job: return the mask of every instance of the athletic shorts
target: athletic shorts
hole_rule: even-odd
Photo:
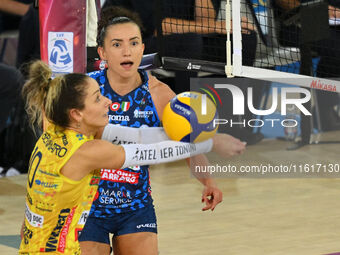
[[[79,241],[91,241],[110,244],[109,233],[113,234],[114,236],[118,236],[126,234],[141,232],[150,232],[157,233],[157,223],[154,206],[151,204],[146,207],[138,210],[124,213],[118,213],[113,216],[115,217],[102,218],[98,218],[89,216],[83,229],[79,237]]]

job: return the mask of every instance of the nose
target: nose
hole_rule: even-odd
[[[106,101],[106,107],[109,107],[110,106],[112,102],[109,98],[105,97]]]
[[[126,56],[130,56],[131,55],[131,51],[129,46],[125,46],[123,49],[123,55]]]

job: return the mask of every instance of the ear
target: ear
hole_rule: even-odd
[[[103,47],[99,46],[97,49],[98,55],[99,55],[101,60],[106,60],[106,55],[104,50]]]
[[[143,44],[142,42],[142,52],[144,55],[145,46],[144,42]]]
[[[83,113],[79,110],[74,108],[69,111],[70,122],[74,122],[73,121],[77,123],[80,123],[81,122],[83,117]]]

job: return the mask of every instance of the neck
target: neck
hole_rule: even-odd
[[[66,129],[72,130],[76,132],[84,135],[88,137],[93,136],[97,135],[96,134],[96,131],[89,129],[89,128],[87,129],[80,127],[79,128],[74,126],[74,125],[71,126]]]
[[[124,95],[128,93],[138,87],[142,82],[139,72],[136,72],[134,76],[128,77],[122,77],[114,73],[109,69],[107,71],[107,76],[110,85],[113,90],[120,95]]]

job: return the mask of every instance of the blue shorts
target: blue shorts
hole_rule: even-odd
[[[118,213],[113,216],[115,217],[102,218],[98,218],[90,216],[88,217],[85,225],[79,237],[79,241],[91,241],[110,244],[109,233],[113,234],[114,236],[118,236],[126,234],[141,232],[150,232],[157,233],[157,223],[154,206],[151,204],[146,207],[138,210],[125,213]]]

